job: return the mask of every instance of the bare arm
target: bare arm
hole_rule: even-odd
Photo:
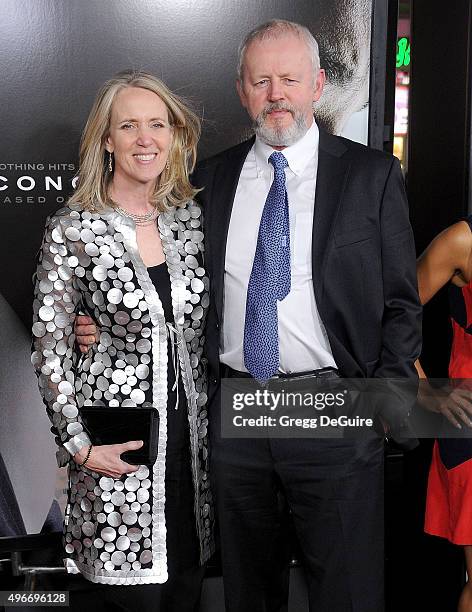
[[[472,252],[472,234],[467,223],[461,221],[441,232],[431,243],[419,258],[417,264],[418,286],[421,303],[426,304],[443,286],[452,281],[459,285],[466,284],[470,279],[470,260]],[[472,415],[472,402],[468,391],[458,387],[443,395],[439,390],[429,393],[425,383],[421,383],[419,396],[429,408],[441,413],[457,428],[461,428],[458,418],[468,426],[472,426],[472,421],[468,415]],[[418,359],[415,364],[420,379],[427,379],[426,375]]]
[[[462,220],[440,233],[431,243],[419,258],[417,264],[418,286],[421,303],[425,304],[445,285],[455,277],[462,277],[465,285],[469,280],[469,263],[472,251],[472,234],[467,223]]]

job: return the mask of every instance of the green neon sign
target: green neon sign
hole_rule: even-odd
[[[410,41],[408,37],[402,37],[397,40],[396,68],[406,67],[410,65]]]

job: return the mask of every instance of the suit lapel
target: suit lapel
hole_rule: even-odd
[[[254,137],[228,152],[226,157],[221,161],[215,171],[215,178],[211,203],[211,218],[209,219],[210,255],[212,265],[211,278],[213,289],[213,297],[220,322],[222,317],[225,258],[226,247],[229,225],[236,191],[241,171],[246,157],[254,142]]]
[[[322,304],[323,292],[323,274],[326,255],[331,242],[337,215],[341,204],[343,191],[349,170],[349,162],[343,156],[347,149],[342,140],[332,136],[320,129],[319,153],[316,188],[312,243],[312,267],[314,288],[318,306]]]

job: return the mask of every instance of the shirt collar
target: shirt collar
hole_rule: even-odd
[[[315,120],[302,138],[292,145],[287,147],[281,151],[287,160],[290,169],[297,176],[301,175],[311,160],[317,155],[319,143],[319,130]],[[271,146],[266,144],[256,136],[254,148],[256,164],[258,172],[262,172],[267,169],[269,164],[268,159],[274,150]]]

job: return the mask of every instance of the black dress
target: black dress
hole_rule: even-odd
[[[168,390],[166,471],[165,484],[166,496],[165,511],[167,535],[167,557],[169,580],[163,584],[114,586],[110,585],[93,584],[79,576],[74,580],[75,584],[71,584],[70,598],[71,610],[104,611],[177,612],[198,612],[204,569],[199,564],[199,550],[193,506],[194,502],[194,490],[191,471],[189,428],[186,398],[181,379],[179,383],[178,405],[172,354],[172,347],[168,341]],[[147,268],[149,275],[159,295],[167,322],[173,323],[173,316],[170,281],[166,262],[159,265]]]

